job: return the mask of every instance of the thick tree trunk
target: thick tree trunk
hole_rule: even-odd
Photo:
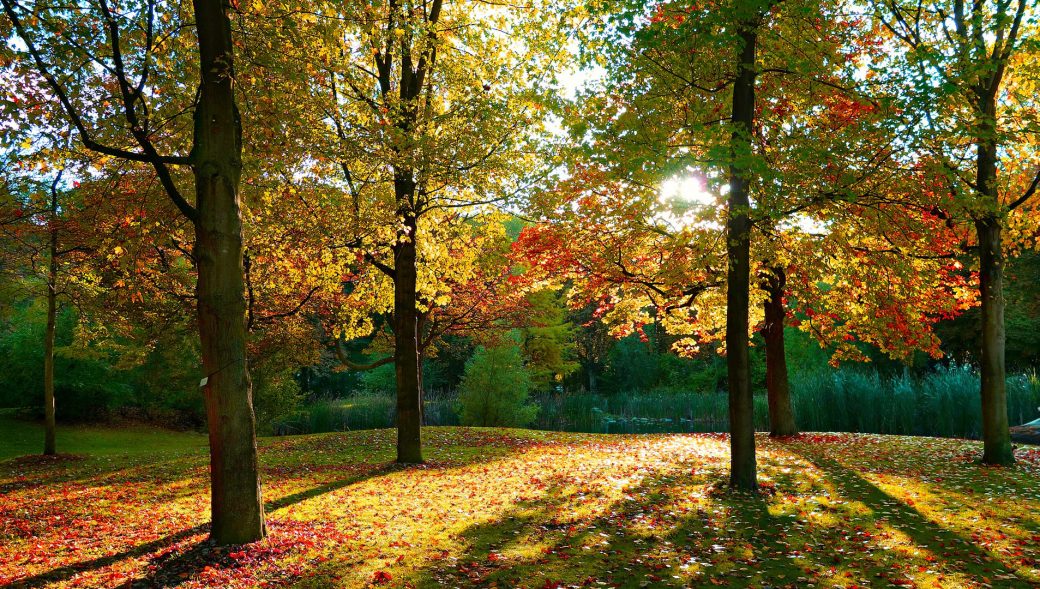
[[[212,539],[221,545],[246,543],[262,539],[266,533],[260,488],[251,387],[246,354],[246,311],[240,204],[237,191],[241,172],[241,125],[234,99],[231,28],[221,0],[194,0],[200,53],[201,81],[195,116],[195,141],[192,157],[197,203],[195,256],[198,264],[198,319],[205,379],[204,390],[209,428],[211,479]]]
[[[394,309],[394,328],[397,399],[397,462],[407,464],[423,463],[421,437],[422,409],[418,331],[417,292],[417,220],[412,210],[415,188],[415,183],[410,174],[400,172],[395,181],[399,212],[403,222],[394,251],[395,264],[394,271],[395,304]]]
[[[977,143],[977,189],[988,210],[975,222],[979,248],[982,345],[980,360],[984,452],[983,463],[994,465],[1012,464],[1014,459],[1010,436],[1006,397],[1004,307],[1003,286],[1004,260],[1001,239],[1002,226],[999,215],[1000,204],[997,183],[996,103],[995,92],[980,89],[980,133]]]
[[[44,455],[56,455],[56,413],[54,389],[54,361],[57,285],[58,232],[57,223],[57,186],[52,186],[51,202],[50,229],[47,290],[47,314],[44,353],[44,394],[45,432]]]
[[[988,217],[975,222],[980,251],[980,277],[982,348],[980,358],[982,417],[984,449],[983,460],[984,464],[999,465],[1013,464],[1014,460],[1009,428],[1006,394],[1004,309],[1003,286],[1003,255],[1001,247],[1001,224],[995,217]]]
[[[731,151],[727,255],[728,259],[726,336],[731,444],[731,463],[730,486],[741,490],[753,490],[757,488],[757,475],[748,341],[749,317],[750,247],[749,190],[749,159],[751,155],[750,135],[753,128],[756,38],[753,24],[743,23],[739,34],[742,42],[738,65],[738,74],[733,87],[732,117],[734,129],[731,140]]]
[[[784,331],[786,314],[783,298],[786,285],[786,273],[783,267],[774,267],[771,274],[765,279],[765,286],[769,296],[764,305],[765,326],[763,332],[766,344],[766,370],[767,392],[770,427],[770,435],[776,437],[795,435],[798,431],[792,407],[787,364],[786,360]]]

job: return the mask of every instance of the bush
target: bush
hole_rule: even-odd
[[[129,381],[135,392],[134,406],[142,412],[144,419],[177,427],[204,430],[206,425],[206,414],[200,380],[202,372],[198,338],[188,330],[173,330],[162,335],[158,343],[149,351],[141,364],[129,372]]]
[[[359,386],[353,390],[366,394],[375,395],[392,395],[396,393],[396,367],[392,362],[370,370],[358,372]],[[424,359],[422,367],[422,380],[424,390],[428,391],[441,389],[446,386],[448,377],[444,362],[440,358]],[[371,358],[364,358],[365,362],[371,361]]]
[[[265,434],[271,432],[275,421],[290,414],[298,408],[303,397],[300,386],[291,368],[282,368],[276,371],[265,367],[252,371],[253,392],[254,406],[256,417],[257,431]]]
[[[396,390],[396,371],[394,363],[389,363],[360,373],[360,391],[365,394],[372,395],[392,395]]]
[[[464,425],[504,427],[520,427],[531,423],[537,415],[538,407],[529,402],[530,378],[523,364],[520,349],[515,345],[504,345],[488,348],[480,347],[467,363],[460,388],[461,420]]]
[[[79,421],[103,419],[132,401],[133,389],[124,382],[125,374],[117,369],[115,359],[103,351],[73,346],[78,318],[73,309],[67,308],[58,313],[55,336],[55,394],[56,416],[59,421]],[[4,359],[0,366],[0,407],[29,408],[29,415],[43,417],[43,384],[45,313],[39,302],[18,304],[11,309],[12,322],[9,329],[0,332],[0,358]]]

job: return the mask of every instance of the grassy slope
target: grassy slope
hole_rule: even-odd
[[[111,431],[81,428],[58,438],[65,451],[90,455],[55,459],[25,458],[0,461],[0,585],[41,586],[166,586],[196,587],[469,586],[788,587],[982,586],[1025,587],[1040,583],[1040,450],[1020,451],[1020,466],[1003,471],[973,465],[978,444],[951,440],[845,435],[812,435],[780,442],[761,439],[760,465],[767,493],[739,497],[717,490],[727,468],[726,440],[718,436],[594,436],[510,430],[428,428],[428,466],[406,469],[390,466],[394,433],[384,430],[261,440],[261,448],[271,539],[240,549],[215,550],[204,541],[208,504],[204,437],[139,429]],[[39,432],[0,416],[0,457],[21,453]]]
[[[59,451],[94,456],[131,455],[150,455],[156,452],[161,453],[195,451],[206,446],[207,442],[205,436],[199,434],[174,432],[141,426],[117,428],[107,428],[79,425],[73,426],[59,425],[56,434],[56,440]],[[43,429],[38,424],[14,418],[12,410],[0,410],[0,461],[12,458],[41,452],[43,447]]]

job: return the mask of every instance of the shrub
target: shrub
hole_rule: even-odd
[[[73,346],[78,318],[73,309],[67,308],[58,313],[55,337],[55,384],[56,416],[59,421],[82,421],[108,418],[115,410],[131,403],[133,396],[133,388],[124,382],[125,374],[117,368],[113,355],[86,345],[82,347]],[[29,415],[43,417],[43,382],[45,314],[40,304],[23,303],[16,306],[10,311],[13,318],[10,328],[0,332],[0,406],[29,408]]]
[[[291,367],[274,370],[265,365],[262,369],[254,370],[252,375],[254,404],[258,432],[269,434],[275,421],[290,414],[298,408],[303,397],[300,386],[295,377]]]
[[[360,373],[360,391],[369,395],[386,395],[393,394],[396,389],[396,371],[394,363],[389,363]]]
[[[489,348],[480,347],[467,363],[460,388],[461,420],[464,425],[507,427],[525,426],[533,421],[539,408],[529,402],[530,378],[523,364],[520,349],[515,345],[503,345]]]

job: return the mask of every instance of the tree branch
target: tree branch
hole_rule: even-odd
[[[366,364],[355,363],[348,358],[346,351],[343,347],[341,339],[337,339],[333,348],[339,362],[349,369],[355,371],[364,371],[371,370],[390,363],[394,362],[394,356],[388,356],[370,363]]]

